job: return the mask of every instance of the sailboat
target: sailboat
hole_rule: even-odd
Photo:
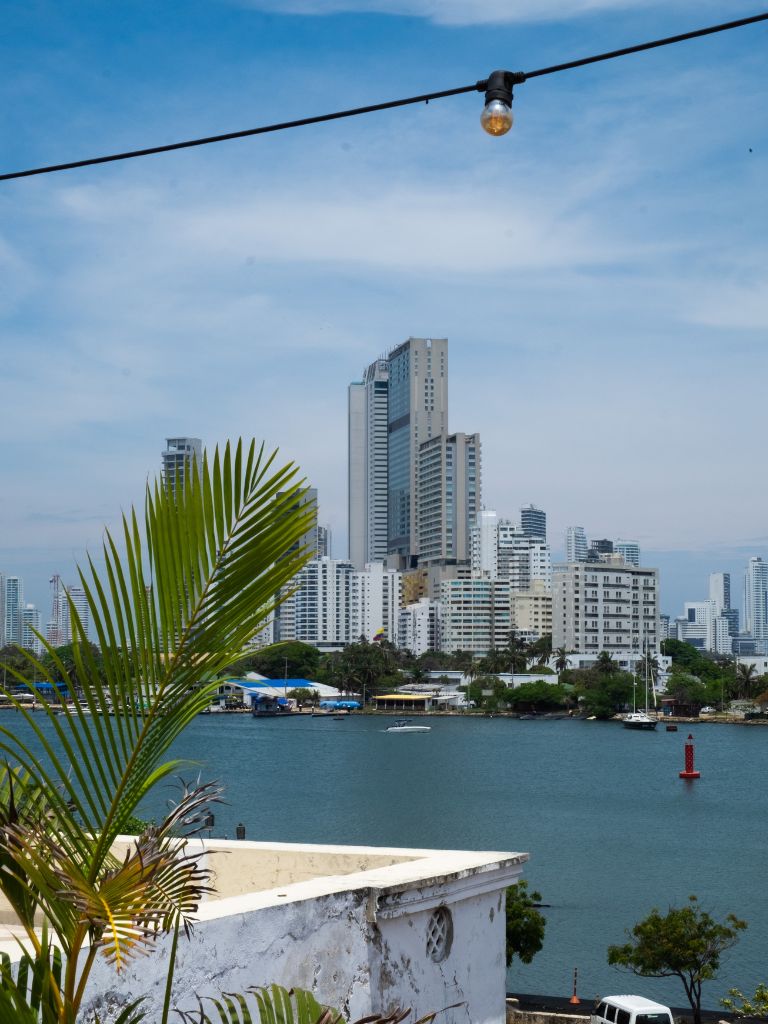
[[[649,666],[647,653],[644,646],[645,703],[645,710],[637,710],[636,703],[636,692],[637,688],[635,676],[635,684],[633,688],[633,711],[625,715],[622,721],[624,728],[636,730],[649,731],[655,730],[658,723],[656,718],[650,716],[648,705],[648,686]],[[655,699],[655,689],[654,691],[654,701]]]

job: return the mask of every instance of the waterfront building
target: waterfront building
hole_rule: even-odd
[[[388,411],[388,552],[399,569],[415,566],[418,556],[418,454],[421,443],[448,432],[448,339],[410,338],[389,353]]]
[[[198,474],[202,469],[203,456],[201,439],[189,437],[166,438],[166,448],[161,454],[161,480],[166,488],[175,493],[177,486],[183,487],[193,465],[197,466]]]
[[[4,645],[22,645],[22,610],[24,602],[23,591],[23,581],[21,577],[7,574],[4,578]]]
[[[399,571],[385,568],[382,562],[366,564],[364,571],[354,572],[350,576],[349,595],[349,638],[352,643],[363,639],[368,642],[385,639],[397,644],[398,634],[398,618],[401,606],[402,584],[402,575]]]
[[[745,575],[744,588],[744,605],[745,629],[755,640],[757,647],[757,653],[768,653],[768,650],[760,649],[768,643],[768,565],[760,556],[754,556],[749,559]]]
[[[613,564],[586,562],[564,563],[553,568],[553,648],[563,647],[570,652],[589,653],[648,650],[658,652],[659,639],[658,574],[657,569],[641,568],[628,565],[618,558]]]
[[[39,609],[33,604],[26,603],[22,609],[22,627],[21,646],[28,650],[32,651],[38,657],[42,654],[43,650],[42,642],[39,637],[41,626],[41,618]]]
[[[280,640],[298,640],[320,648],[338,649],[351,641],[349,609],[350,579],[354,569],[351,562],[323,557],[307,563],[292,582],[295,591],[280,608],[286,610],[281,619]]]
[[[360,570],[364,564],[384,561],[387,555],[388,521],[388,398],[389,363],[385,357],[373,362],[364,372],[362,381],[350,384],[348,391],[348,504],[349,560]]]
[[[640,566],[640,549],[637,541],[617,539],[614,546],[614,551],[623,557],[624,561],[631,565]]]
[[[491,650],[504,645],[512,627],[510,591],[510,581],[474,576],[468,579],[445,580],[440,587],[440,600],[443,607],[442,638],[443,650],[452,653],[459,650],[468,651],[478,657],[484,656]]]
[[[565,546],[566,562],[587,561],[588,545],[584,528],[580,526],[571,526],[566,529]]]
[[[552,611],[553,601],[551,589],[547,587],[545,581],[540,579],[533,579],[529,590],[525,591],[511,592],[511,608],[512,628],[516,633],[531,636],[537,639],[552,632]]]
[[[469,561],[470,554],[470,533],[480,513],[481,487],[481,448],[479,434],[442,434],[424,441],[419,447],[417,480],[418,502],[418,563],[420,567],[438,563]]]
[[[443,649],[442,631],[441,627],[443,607],[441,603],[422,596],[418,601],[400,608],[398,619],[398,645],[401,649],[410,651],[416,657],[431,651],[438,651]]]
[[[542,541],[546,541],[547,529],[546,524],[547,520],[546,513],[539,508],[531,504],[532,505],[523,506],[520,511],[520,522],[522,531],[524,535],[532,538],[537,538]]]
[[[0,648],[5,647],[6,646],[5,635],[5,583],[6,579],[5,574],[0,573]]]

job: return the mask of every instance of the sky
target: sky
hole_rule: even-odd
[[[759,25],[527,82],[515,89],[515,125],[505,138],[491,139],[478,126],[483,97],[475,94],[214,146],[0,184],[0,482],[0,571],[24,576],[27,598],[49,614],[48,577],[74,581],[74,568],[142,494],[168,436],[199,436],[210,449],[232,437],[256,437],[297,463],[319,492],[320,520],[332,526],[335,556],[346,556],[346,388],[370,361],[411,336],[449,337],[450,430],[482,433],[484,505],[514,519],[523,503],[545,508],[555,554],[567,525],[584,525],[588,536],[634,538],[661,572],[662,609],[679,615],[683,601],[705,598],[709,571],[731,570],[736,593],[749,554],[768,556],[764,413],[768,324],[768,81],[765,74],[768,27]],[[6,0],[0,48],[0,173],[230,131],[474,83],[497,68],[525,71],[758,12],[740,0],[286,0],[140,0],[118,5],[101,0]]]

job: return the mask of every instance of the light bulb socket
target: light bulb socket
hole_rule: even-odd
[[[513,85],[525,83],[526,77],[523,72],[512,72],[500,70],[495,70],[484,83],[478,83],[485,91],[485,100],[486,104],[493,100],[499,99],[511,108],[512,102],[512,95]]]

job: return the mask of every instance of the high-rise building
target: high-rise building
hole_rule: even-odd
[[[627,563],[636,566],[640,566],[640,549],[637,541],[618,539],[614,545],[615,552],[622,556]]]
[[[362,638],[368,642],[384,638],[396,644],[398,633],[398,618],[401,605],[402,575],[399,571],[386,569],[383,563],[366,564],[364,571],[351,573],[349,592],[349,606],[350,640],[355,643]]]
[[[566,553],[566,562],[587,561],[588,545],[584,528],[580,526],[571,526],[566,529],[565,549]]]
[[[6,646],[5,633],[5,628],[6,624],[5,619],[5,582],[6,578],[4,574],[0,572],[0,648]]]
[[[533,580],[542,581],[547,589],[551,589],[552,570],[549,544],[536,537],[525,535],[521,527],[508,520],[499,519],[494,511],[481,510],[477,523],[471,532],[470,551],[472,574],[509,582],[512,592],[529,591]]]
[[[165,487],[175,494],[176,487],[180,485],[182,489],[194,463],[199,474],[202,468],[202,442],[200,438],[184,437],[166,438],[166,448],[161,454],[161,478]]]
[[[323,557],[309,562],[294,579],[293,585],[297,588],[282,607],[290,606],[291,614],[284,621],[291,621],[290,636],[287,629],[279,635],[281,640],[294,639],[323,648],[332,648],[342,646],[350,642],[349,596],[351,576],[354,570],[351,562]]]
[[[448,431],[448,339],[410,338],[389,353],[388,430],[388,555],[396,557],[400,569],[415,565],[418,555],[418,499],[417,480],[419,447],[424,442]]]
[[[591,541],[587,555],[587,560],[591,562],[593,561],[598,562],[603,560],[603,556],[609,555],[614,553],[614,548],[613,541],[609,539],[597,539]]]
[[[398,645],[401,649],[410,651],[416,657],[431,651],[442,651],[441,625],[443,608],[440,602],[431,600],[425,596],[416,601],[400,609],[398,620]]]
[[[709,599],[715,602],[718,614],[731,608],[731,598],[730,573],[722,572],[715,572],[709,574]]]
[[[531,589],[527,591],[512,592],[511,597],[512,627],[516,632],[539,638],[552,632],[552,608],[553,602],[551,588],[548,588],[542,580],[536,580],[531,582]]]
[[[474,577],[467,579],[455,579],[443,581],[440,586],[440,601],[443,607],[442,630],[442,649],[447,652],[468,651],[477,656],[484,656],[492,649],[504,646],[511,629],[511,595],[509,581]]]
[[[389,364],[386,357],[375,361],[365,370],[362,381],[350,384],[348,391],[348,500],[349,558],[358,569],[365,564],[385,560],[387,553],[388,521],[388,434]]]
[[[677,626],[677,638],[703,650],[724,655],[732,654],[732,640],[730,635],[728,618],[719,614],[716,601],[711,599],[699,602],[686,602],[684,606],[684,614],[676,620]]]
[[[43,646],[39,636],[41,624],[41,618],[39,609],[33,604],[25,604],[22,610],[22,633],[21,646],[28,650],[32,651],[36,656],[40,656],[42,652]]]
[[[536,538],[546,541],[546,512],[533,505],[528,505],[521,508],[520,513],[520,518],[521,528],[524,535],[529,537]]]
[[[317,554],[319,558],[325,556],[332,557],[332,534],[331,527],[327,525],[317,525]]]
[[[599,562],[569,563],[555,566],[553,576],[553,619],[552,642],[554,650],[560,647],[576,653],[627,652],[658,651],[659,637],[658,570],[628,566],[623,561],[617,564]]]
[[[709,575],[709,598],[715,602],[719,615],[727,619],[729,624],[729,634],[732,638],[739,634],[739,609],[731,607],[731,580],[730,573],[724,572],[716,572]]]
[[[4,592],[4,610],[5,614],[4,645],[22,645],[22,610],[24,602],[23,591],[23,581],[19,576],[9,575],[5,577]]]
[[[310,487],[299,493],[289,506],[291,511],[298,511],[310,506],[314,511],[314,515],[305,533],[289,548],[289,553],[302,549],[310,559],[317,559],[319,555],[320,541],[319,528],[317,524],[318,495],[316,489]],[[274,638],[277,642],[296,638],[293,618],[295,603],[290,599],[280,601],[274,612],[272,625]],[[295,582],[291,581],[278,596],[293,589]],[[286,500],[287,492],[279,492],[276,497],[277,501]]]
[[[744,588],[744,613],[746,630],[760,645],[768,640],[768,565],[760,556],[754,556],[749,559],[745,575]]]
[[[418,557],[420,567],[442,562],[468,561],[470,557],[470,532],[477,520],[480,511],[481,465],[481,448],[479,434],[456,433],[451,435],[441,434],[422,443],[419,448],[417,481],[418,499]]]
[[[65,596],[65,589],[60,576],[57,574],[50,578],[51,590],[51,617],[46,626],[46,638],[49,644],[55,648],[65,644],[65,624],[68,619],[67,608]]]

